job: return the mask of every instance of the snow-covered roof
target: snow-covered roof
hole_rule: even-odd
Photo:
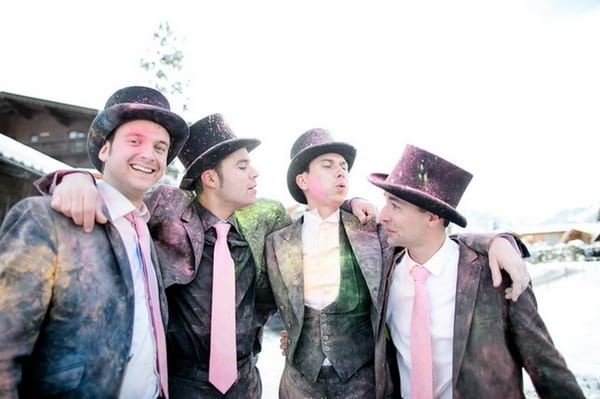
[[[71,169],[72,166],[57,160],[15,140],[1,133],[0,134],[0,160],[12,164],[37,175],[41,176],[59,169]]]
[[[590,233],[595,236],[596,234],[600,233],[600,223],[565,223],[563,224],[553,224],[533,226],[522,226],[513,228],[512,231],[520,235],[546,233],[561,233],[574,230]]]

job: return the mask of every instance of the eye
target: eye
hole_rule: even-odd
[[[163,154],[167,152],[168,150],[167,146],[163,145],[158,145],[154,147],[156,148],[155,149],[158,153]]]

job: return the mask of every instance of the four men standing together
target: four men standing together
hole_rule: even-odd
[[[403,161],[389,177],[371,176],[372,182],[390,193],[379,224],[373,220],[361,225],[362,201],[346,201],[348,174],[357,152],[351,145],[334,141],[326,130],[314,129],[302,134],[292,147],[287,183],[293,198],[308,206],[304,215],[293,223],[280,202],[256,199],[256,172],[248,155],[260,141],[237,138],[219,114],[202,119],[188,129],[183,120],[170,112],[167,100],[152,89],[131,86],[114,94],[89,130],[90,158],[104,177],[97,185],[103,209],[95,210],[81,203],[96,203],[96,188],[87,175],[71,174],[55,187],[53,207],[78,220],[93,220],[95,214],[107,213],[107,225],[96,224],[90,234],[80,234],[68,218],[51,211],[48,198],[26,199],[9,212],[0,233],[0,396],[180,398],[260,398],[262,390],[256,359],[261,348],[263,325],[278,309],[288,331],[286,363],[280,386],[280,397],[382,397],[393,395],[389,365],[400,364],[401,395],[412,397],[415,384],[409,382],[413,360],[405,349],[412,294],[402,294],[404,264],[413,259],[428,267],[428,259],[449,257],[448,265],[461,259],[455,279],[439,283],[446,287],[460,286],[456,295],[444,289],[445,303],[432,310],[430,327],[441,325],[442,345],[434,333],[429,340],[433,345],[428,397],[478,397],[501,392],[490,387],[506,377],[505,397],[519,397],[522,366],[531,371],[547,372],[551,377],[536,380],[540,395],[564,385],[577,397],[578,387],[542,325],[530,288],[516,303],[504,298],[508,282],[492,281],[487,251],[511,272],[515,298],[526,283],[523,263],[507,239],[490,235],[467,235],[445,240],[444,222],[434,223],[436,234],[429,234],[429,219],[465,222],[454,210],[465,187],[463,173],[446,173],[445,164],[424,162],[431,153],[410,154],[421,183],[405,178],[414,165]],[[162,185],[147,193],[177,153],[186,170],[179,189]],[[423,207],[423,218],[398,213],[402,200]],[[397,359],[386,359],[386,320],[398,351]],[[147,219],[153,246],[146,240],[148,233],[124,215],[132,213]],[[479,369],[486,377],[471,383],[468,368]],[[473,262],[480,279],[473,278],[474,270],[462,275],[463,263]],[[526,324],[535,321],[536,329],[520,344]],[[46,178],[39,187],[47,190],[62,174]],[[454,274],[442,261],[435,262],[439,273]],[[165,372],[164,350],[168,353],[168,390]],[[448,318],[455,303],[457,322]],[[536,363],[540,352],[544,352],[544,366]],[[504,341],[515,330],[515,341]],[[437,168],[444,173],[438,182]]]

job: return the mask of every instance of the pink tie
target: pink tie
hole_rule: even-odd
[[[157,353],[157,365],[160,382],[160,386],[163,397],[168,399],[168,376],[167,365],[166,342],[165,333],[160,311],[160,303],[158,293],[158,286],[155,273],[149,269],[148,265],[152,265],[150,250],[150,237],[148,228],[141,216],[134,212],[130,212],[124,216],[128,220],[133,224],[138,238],[138,250],[140,254],[144,273],[148,301],[151,317]]]
[[[419,265],[415,265],[411,270],[414,281],[415,292],[410,331],[410,339],[412,366],[411,379],[411,399],[433,399],[433,378],[432,361],[431,338],[429,315],[428,295],[425,281],[430,273],[427,269]]]
[[[227,243],[227,234],[231,226],[229,223],[218,223],[214,225],[217,235],[214,250],[213,280],[212,295],[211,324],[211,339],[209,371],[209,380],[222,394],[226,393],[236,380],[237,376],[236,334],[235,283],[235,272],[234,263],[231,257]]]

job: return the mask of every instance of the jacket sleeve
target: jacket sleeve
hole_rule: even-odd
[[[257,313],[262,322],[266,322],[269,316],[274,313],[276,309],[273,295],[269,281],[264,254],[265,240],[269,234],[291,224],[291,219],[286,209],[280,202],[267,199],[259,199],[254,205],[246,207],[236,211],[236,218],[242,229],[245,237],[249,244],[254,247],[253,254],[255,255],[256,271],[256,305]]]
[[[567,366],[565,360],[554,345],[549,333],[537,309],[537,304],[533,291],[530,286],[519,298],[517,302],[507,301],[508,311],[510,337],[526,371],[527,371],[538,394],[541,399],[550,398],[575,398],[585,398],[574,376]]]
[[[81,173],[86,174],[90,176],[94,185],[96,182],[95,177],[87,171],[81,170],[59,170],[46,175],[34,181],[33,186],[43,195],[51,195],[54,189],[61,181],[63,177],[69,174],[76,173]]]
[[[53,225],[47,201],[40,197],[24,199],[16,204],[7,215],[0,229],[0,385],[0,397],[7,398],[18,397],[18,386],[22,377],[22,366],[32,352],[50,302],[55,275],[56,248],[52,231]]]
[[[512,234],[508,233],[463,233],[461,234],[451,235],[450,238],[455,238],[469,248],[482,255],[487,255],[490,245],[495,238],[504,238],[508,240],[516,250],[520,252],[522,257],[529,257],[530,253],[524,243],[519,238]]]

